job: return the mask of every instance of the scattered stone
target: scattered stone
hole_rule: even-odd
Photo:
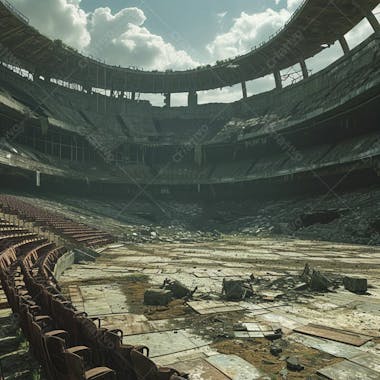
[[[270,353],[274,356],[278,357],[283,351],[283,350],[280,346],[273,344],[272,344],[270,348]]]
[[[326,292],[331,285],[332,285],[329,279],[324,275],[318,271],[314,270],[312,274],[310,282],[310,286],[311,290],[316,291]]]
[[[271,341],[277,340],[282,338],[283,333],[281,329],[278,329],[273,332],[274,333],[264,334],[265,338]]]
[[[162,287],[163,289],[168,290],[172,293],[173,297],[178,298],[185,298],[190,299],[196,291],[197,287],[193,290],[191,290],[183,284],[180,281],[176,280],[165,279],[165,280]]]
[[[223,283],[222,294],[224,294],[228,300],[235,301],[240,300],[254,296],[253,295],[253,291],[251,285],[245,281],[240,279],[236,280],[230,279],[228,280],[224,278]]]
[[[301,371],[305,368],[304,367],[301,363],[300,365],[298,358],[294,357],[289,357],[286,359],[287,369],[288,369],[292,371]]]
[[[144,304],[148,305],[157,306],[166,306],[170,302],[172,298],[172,294],[171,291],[162,289],[149,289],[145,291],[144,296]]]
[[[351,292],[359,294],[364,294],[367,292],[368,286],[367,279],[363,278],[360,278],[350,277],[347,276],[343,278],[343,282],[345,289]]]
[[[323,274],[321,272],[314,269],[310,268],[309,264],[306,264],[304,268],[303,272],[301,275],[301,279],[309,286],[312,291],[326,292],[332,285],[331,281]]]

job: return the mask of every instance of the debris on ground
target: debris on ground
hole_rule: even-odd
[[[312,268],[307,264],[306,264],[303,272],[301,276],[303,280],[307,283],[312,291],[321,292],[325,292],[329,291],[329,288],[333,285],[331,281],[324,274],[317,270]]]
[[[266,339],[271,340],[269,341],[274,341],[282,338],[283,334],[282,329],[280,328],[278,329],[277,329],[272,332],[265,335],[264,335]]]
[[[304,367],[302,364],[301,365],[298,358],[294,357],[288,357],[286,360],[287,368],[288,370],[293,371],[301,371],[305,368]]]
[[[343,282],[345,289],[351,292],[359,294],[364,294],[367,292],[368,286],[367,279],[363,278],[349,277],[347,276],[343,278]]]
[[[222,291],[222,295],[224,295],[227,300],[234,301],[242,300],[253,296],[254,292],[253,293],[252,287],[250,281],[239,279],[228,279],[224,278],[223,281]]]
[[[197,288],[196,286],[193,290],[191,290],[185,285],[179,281],[177,280],[171,280],[167,278],[164,282],[162,286],[162,289],[169,290],[172,294],[173,297],[179,299],[185,298],[186,300],[191,299],[193,295],[196,292]]]
[[[157,306],[167,306],[171,300],[172,298],[172,294],[169,290],[159,289],[149,289],[145,291],[144,296],[144,304],[148,305]]]

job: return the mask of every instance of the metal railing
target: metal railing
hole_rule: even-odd
[[[6,0],[0,0],[1,3],[17,17],[22,21],[27,24],[29,24],[29,18],[26,16],[13,5]]]

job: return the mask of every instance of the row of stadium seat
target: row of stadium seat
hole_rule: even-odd
[[[62,295],[61,290],[53,274],[57,260],[68,251],[63,247],[58,247],[47,239],[25,230],[21,232],[19,227],[0,219],[0,226],[7,229],[0,236],[0,242],[3,248],[0,254],[0,273],[1,283],[9,304],[18,320],[21,328],[30,345],[31,352],[41,363],[47,378],[57,380],[107,380],[111,379],[126,380],[184,380],[183,375],[171,368],[158,367],[149,358],[149,349],[144,346],[123,345],[123,332],[119,330],[110,330],[101,327],[100,319],[91,319],[84,313],[79,313],[73,304]]]
[[[16,215],[22,219],[28,221],[35,223],[37,225],[45,227],[75,243],[88,247],[93,248],[113,242],[112,236],[95,228],[90,227],[72,220],[57,213],[40,208],[30,204],[16,197],[7,195],[0,195],[0,208],[3,212]]]

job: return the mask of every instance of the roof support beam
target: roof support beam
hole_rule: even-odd
[[[342,35],[339,39],[339,42],[341,46],[345,56],[347,54],[350,52],[350,49],[346,39],[345,36]]]
[[[282,80],[280,71],[276,70],[274,73],[274,77],[276,86],[276,89],[281,89],[283,88],[282,84]]]
[[[366,17],[368,21],[374,30],[376,32],[380,30],[380,25],[377,19],[373,13],[369,10],[366,15]]]
[[[193,108],[191,107],[196,107],[198,104],[198,96],[196,91],[190,91],[188,94],[188,107]]]
[[[363,16],[365,16],[375,32],[379,31],[380,29],[380,25],[376,17],[368,7],[367,5],[366,10],[363,5],[358,2],[357,0],[353,0],[353,5],[360,11]]]
[[[304,59],[301,59],[300,61],[301,71],[302,69],[303,78],[306,79],[309,77],[309,74],[306,63]]]
[[[247,99],[248,95],[247,97],[247,91],[246,82],[244,81],[241,82],[243,97],[243,99]]]
[[[164,96],[164,103],[165,107],[170,108],[171,106],[171,93],[165,93]]]

